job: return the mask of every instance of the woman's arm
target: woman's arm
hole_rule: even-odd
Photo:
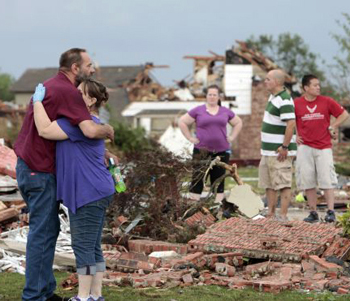
[[[192,136],[190,132],[189,127],[190,126],[195,122],[195,119],[191,117],[187,112],[186,114],[181,117],[178,123],[180,130],[187,140],[194,144],[197,144],[201,141],[198,140],[198,138]]]
[[[69,138],[65,133],[59,126],[56,121],[52,122],[51,121],[48,116],[42,103],[45,95],[45,87],[40,83],[36,88],[35,92],[33,96],[34,118],[35,124],[37,129],[40,136],[46,139],[53,140],[64,140]]]
[[[230,120],[229,119],[229,123],[233,128],[230,134],[227,139],[228,141],[228,142],[232,143],[237,137],[242,128],[242,121],[240,117],[236,115],[235,117]]]

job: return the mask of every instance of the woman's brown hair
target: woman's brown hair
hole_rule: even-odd
[[[101,83],[93,79],[89,78],[86,78],[82,81],[84,93],[88,95],[93,98],[96,98],[95,108],[99,108],[103,102],[107,102],[109,97],[109,93],[107,92],[107,88]]]

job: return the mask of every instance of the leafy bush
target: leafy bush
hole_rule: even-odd
[[[337,221],[338,225],[340,225],[343,229],[343,235],[347,237],[350,237],[350,206],[348,203],[347,207],[347,211],[340,216],[337,216]]]
[[[138,151],[144,151],[153,149],[157,144],[154,140],[146,137],[144,129],[140,127],[135,129],[132,128],[127,124],[120,122],[114,122],[112,125],[114,128],[115,133],[114,138],[114,142],[116,147],[122,151],[126,153],[132,153]]]

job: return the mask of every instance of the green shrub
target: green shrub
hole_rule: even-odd
[[[137,152],[141,151],[150,150],[155,147],[157,143],[151,139],[146,137],[145,131],[143,128],[139,127],[135,129],[132,128],[127,124],[120,122],[116,122],[112,123],[115,132],[114,137],[114,142],[116,147],[120,150],[126,153]]]

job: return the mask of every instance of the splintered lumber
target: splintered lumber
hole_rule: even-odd
[[[7,209],[7,207],[1,200],[0,203],[0,211],[1,211],[5,209]]]
[[[19,210],[18,212],[17,208],[10,208],[0,211],[0,222],[2,222],[6,220],[10,219],[19,215]]]

